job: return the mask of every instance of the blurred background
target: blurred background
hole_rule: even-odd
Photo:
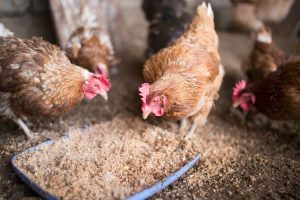
[[[51,42],[57,42],[55,31],[52,19],[48,0],[0,0],[0,21],[6,25],[11,30],[21,37],[41,36]],[[217,29],[222,30],[232,30],[233,14],[232,4],[231,4],[230,0],[210,0],[214,10]],[[282,20],[289,23],[280,23],[280,26],[275,26],[276,29],[280,29],[283,35],[287,33],[292,33],[291,37],[294,41],[299,40],[300,35],[299,28],[300,30],[299,22],[300,18],[299,14],[300,6],[300,1],[296,0],[291,7],[291,11],[287,13],[288,17]],[[112,4],[118,4],[117,7],[129,8],[129,12],[122,14],[126,14],[126,19],[122,19],[127,21],[134,20],[135,24],[139,21],[144,22],[143,12],[140,9],[141,0],[129,0],[123,1],[111,0]],[[195,7],[203,1],[201,0],[187,0],[189,12],[194,12]],[[147,30],[137,29],[139,31],[143,31],[146,33]],[[276,2],[276,0],[268,0],[271,2]],[[137,19],[138,15],[143,15]]]
[[[16,33],[16,35],[22,37],[41,36],[45,39],[51,42],[56,42],[54,27],[52,26],[51,13],[50,15],[49,2],[46,0],[0,0],[0,21],[7,26],[7,28]]]

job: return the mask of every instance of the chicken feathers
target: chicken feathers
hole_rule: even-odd
[[[106,24],[107,22],[106,20],[101,18],[101,25],[97,20],[97,14],[93,12],[87,4],[81,5],[80,14],[81,19],[80,20],[81,24],[71,35],[68,41],[66,48],[67,55],[72,62],[92,72],[98,73],[106,76],[107,78],[109,75],[109,70],[112,65],[116,61],[114,57],[114,51],[110,36],[108,32]],[[105,5],[106,8],[106,2]]]
[[[185,32],[189,23],[191,19],[191,15],[185,11],[187,4],[185,0],[163,0],[165,1],[157,0],[144,0],[142,7],[144,11],[146,18],[149,22],[148,43],[148,47],[146,55],[149,56],[153,54],[158,52],[159,50],[168,46]]]
[[[299,120],[300,118],[300,69],[300,58],[299,60],[287,63],[280,67],[276,72],[272,73],[269,77],[253,87],[253,92],[257,100],[255,105],[258,111],[264,113],[269,117],[273,119],[284,120]]]
[[[242,110],[253,113],[263,113],[271,119],[286,120],[300,119],[300,111],[299,107],[300,103],[300,57],[298,56],[288,55],[273,42],[271,33],[267,28],[262,28],[256,35],[256,40],[254,44],[254,48],[249,58],[249,60],[244,66],[245,71],[248,78],[248,82],[242,81],[236,84],[233,90],[233,94],[232,98],[234,107],[241,107]]]
[[[277,70],[279,66],[283,64],[288,61],[290,57],[281,49],[277,46],[273,40],[271,30],[268,28],[264,27],[259,30],[256,33],[253,49],[249,57],[249,60],[243,63],[243,68],[248,78],[249,82],[254,82],[265,78],[271,73]]]
[[[78,66],[71,64],[67,57],[58,47],[47,42],[39,38],[23,39],[12,37],[11,34],[2,34],[8,31],[2,31],[0,38],[0,114],[13,120],[20,125],[28,137],[32,136],[30,131],[27,126],[23,123],[22,119],[28,116],[43,116],[50,117],[57,116],[72,109],[75,105],[79,103],[83,97],[92,98],[98,94],[105,95],[109,89],[110,85],[104,76],[93,74]]]
[[[146,107],[146,111],[149,112],[150,107],[157,102],[157,97],[161,97],[161,102],[166,102],[160,106],[167,118],[178,120],[189,117],[192,121],[201,126],[205,124],[206,120],[214,101],[218,96],[218,92],[220,88],[224,74],[224,70],[220,62],[220,58],[218,50],[219,41],[215,30],[213,18],[213,12],[210,4],[203,3],[197,10],[196,14],[185,33],[171,44],[170,46],[161,50],[148,59],[144,65],[143,75],[145,79],[150,85],[150,92],[147,97]]]

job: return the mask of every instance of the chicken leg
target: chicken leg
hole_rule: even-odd
[[[179,132],[182,133],[186,132],[185,131],[187,132],[185,134],[183,139],[186,140],[190,138],[193,134],[197,126],[197,123],[193,122],[189,129],[187,131],[186,130],[189,123],[189,119],[187,118],[183,118],[182,120],[181,118]]]
[[[14,120],[22,129],[26,135],[28,139],[31,139],[33,136],[32,132],[30,130],[24,122],[19,118],[18,118]]]
[[[212,99],[210,99],[206,105],[195,115],[192,118],[193,123],[192,124],[190,128],[187,132],[184,137],[184,140],[190,139],[190,138],[193,134],[198,126],[202,127],[203,126],[206,124],[207,118],[213,105],[214,105]],[[219,73],[217,77],[215,79],[213,83],[214,93],[215,93],[211,98],[215,99],[215,100],[219,98],[218,92],[220,89],[223,78],[225,74],[225,71],[223,65],[220,64],[219,67]]]
[[[21,116],[22,121],[28,126],[26,127],[30,127],[34,125],[33,124],[26,116]]]
[[[191,138],[197,127],[197,126],[202,127],[206,124],[208,115],[210,111],[212,106],[213,106],[213,101],[208,101],[208,102],[197,114],[192,117],[191,118],[191,119],[193,122],[190,128],[186,133],[184,137],[184,140],[187,140]]]
[[[191,137],[195,131],[197,127],[197,123],[195,122],[193,122],[190,128],[186,133],[183,139],[186,140],[190,139]]]
[[[182,133],[186,130],[186,126],[187,127],[189,122],[187,118],[182,118],[184,119],[181,119],[180,123],[179,132]]]

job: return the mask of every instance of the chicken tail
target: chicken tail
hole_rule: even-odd
[[[1,22],[0,24],[0,37],[6,37],[13,36],[13,33],[6,28],[5,27]]]
[[[211,17],[212,21],[214,17],[214,14],[210,3],[206,4],[205,2],[202,2],[202,4],[198,6],[197,11],[197,13],[200,17],[203,16]]]
[[[272,34],[270,29],[264,26],[263,27],[259,29],[256,33],[256,41],[262,43],[271,44],[272,42]]]
[[[192,37],[192,41],[194,41],[194,38],[197,38],[196,42],[197,44],[206,46],[208,49],[208,51],[217,51],[219,43],[218,37],[215,30],[214,18],[214,14],[210,3],[206,4],[204,1],[201,5],[199,5],[196,11],[196,14],[191,23],[183,38],[186,39],[190,40]]]
[[[215,32],[214,27],[214,14],[210,3],[206,4],[204,1],[201,5],[199,5],[196,11],[196,14],[191,23],[189,27],[187,35],[188,34],[205,35],[210,32]]]
[[[196,10],[197,15],[201,21],[203,25],[204,22],[205,25],[209,25],[209,26],[214,28],[214,14],[210,3],[206,4],[204,1],[202,4],[198,6],[197,11]]]
[[[95,16],[87,5],[83,5],[81,8],[80,19],[81,17],[81,24],[82,22],[81,26],[86,27],[97,27],[97,23],[96,16]]]

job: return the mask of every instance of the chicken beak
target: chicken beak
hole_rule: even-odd
[[[144,120],[147,119],[148,115],[152,112],[148,109],[147,108],[144,112],[143,110],[143,118]]]
[[[102,92],[104,93],[100,93],[100,94],[104,99],[106,102],[108,100],[108,96],[106,92]]]

